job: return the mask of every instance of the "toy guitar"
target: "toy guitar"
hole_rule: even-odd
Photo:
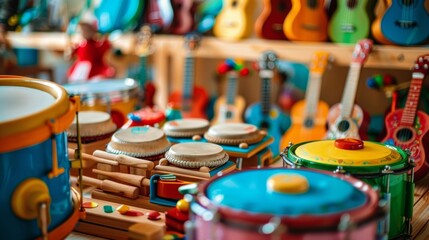
[[[140,60],[139,83],[143,96],[141,96],[144,102],[139,105],[150,107],[154,107],[154,100],[153,100],[156,90],[156,88],[152,81],[148,81],[147,76],[147,71],[148,67],[147,65],[148,57],[152,52],[151,42],[152,36],[151,28],[147,25],[141,27],[139,32],[137,34],[137,39],[135,51]]]
[[[149,0],[147,3],[145,14],[145,21],[151,28],[153,32],[159,32],[164,29],[168,29],[170,26],[173,20],[173,9],[170,0]]]
[[[194,86],[194,58],[193,53],[198,47],[200,39],[200,36],[196,34],[187,34],[185,37],[185,45],[187,52],[185,59],[185,66],[184,79],[183,94],[179,92],[173,92],[169,97],[169,102],[174,105],[181,106],[181,112],[183,118],[207,118],[205,111],[208,103],[209,98],[207,93],[205,89],[201,87]]]
[[[324,0],[292,0],[292,8],[290,12],[285,19],[283,27],[284,33],[288,39],[298,41],[325,41],[328,36],[328,17],[324,5]]]
[[[216,17],[218,15],[222,8],[223,4],[223,0],[206,0],[201,3],[198,6],[196,10],[195,16],[196,24],[196,31],[202,34],[212,30],[213,26],[214,26]]]
[[[98,4],[94,10],[94,13],[98,21],[98,31],[101,33],[107,33],[111,32],[115,30],[126,31],[131,30],[135,25],[142,14],[143,6],[143,1],[137,0],[130,0],[128,1],[100,1],[99,6]]]
[[[398,109],[395,111],[391,112],[386,116],[385,123],[387,130],[387,135],[382,141],[389,145],[393,145],[410,150],[410,157],[416,162],[415,173],[415,179],[421,179],[429,170],[429,159],[426,154],[429,150],[429,143],[424,138],[429,129],[429,116],[425,112],[417,110],[423,82],[428,72],[429,66],[429,55],[419,56],[416,61],[412,73],[412,79],[404,109]]]
[[[225,0],[223,7],[219,14],[216,18],[215,24],[213,30],[214,35],[219,38],[226,40],[232,41],[236,41],[247,37],[251,34],[253,29],[252,19],[253,13],[256,3],[256,1],[252,0]]]
[[[281,142],[281,150],[288,146],[289,142],[293,142],[297,143],[306,141],[323,139],[326,133],[326,125],[325,127],[329,107],[327,103],[319,100],[322,78],[329,60],[329,53],[325,52],[315,52],[310,68],[310,74],[306,92],[305,99],[294,104],[291,110],[292,125],[283,136]]]
[[[372,23],[371,26],[371,31],[372,35],[376,41],[382,44],[392,44],[384,35],[381,28],[381,21],[384,14],[390,4],[389,2],[388,4],[388,0],[383,0],[378,3],[379,4],[379,8],[382,8],[383,12],[383,13],[376,17]]]
[[[268,39],[284,40],[287,38],[283,32],[283,23],[292,6],[291,0],[263,0],[263,9],[261,13],[256,20],[255,25],[255,32],[257,36],[261,38]]]
[[[248,74],[248,69],[241,67],[241,69],[236,69],[239,64],[238,64],[231,59],[227,59],[223,64],[219,65],[218,70],[219,73],[226,73],[227,77],[227,85],[226,96],[220,96],[216,101],[214,106],[215,110],[215,115],[211,122],[212,125],[219,123],[237,122],[239,123],[243,122],[242,116],[244,111],[245,105],[245,99],[241,96],[237,95],[237,86],[238,76],[244,76]],[[238,70],[239,72],[235,71]]]
[[[171,0],[171,3],[173,8],[174,14],[173,21],[170,28],[169,32],[173,34],[185,34],[191,32],[194,26],[194,15],[195,9],[194,0]]]
[[[160,124],[165,121],[165,113],[155,106],[153,100],[156,90],[155,86],[152,81],[148,81],[147,74],[147,70],[148,68],[147,64],[148,56],[153,53],[151,42],[152,34],[150,25],[143,25],[137,35],[137,40],[136,44],[135,53],[139,57],[140,61],[140,68],[138,80],[139,80],[140,91],[138,104],[140,108],[139,110],[132,112],[127,115],[128,121],[120,128],[125,129],[130,127],[139,126],[144,126],[148,125],[152,126],[156,126]]]
[[[330,38],[333,42],[342,43],[355,43],[361,39],[368,37],[369,32],[370,28],[370,22],[369,17],[366,11],[368,0],[344,0],[340,1],[337,1],[337,8],[330,20],[328,28],[328,33]]]
[[[424,6],[425,2],[424,0],[396,0],[398,1],[393,1],[389,8],[385,12],[381,20],[381,29],[384,36],[390,41],[396,44],[403,45],[414,45],[422,43],[429,39],[429,30],[428,26],[429,22],[429,14]]]
[[[265,51],[261,56],[259,60],[259,76],[262,82],[261,97],[261,102],[253,104],[246,109],[245,114],[245,121],[262,129],[267,129],[268,134],[274,138],[274,142],[269,146],[274,156],[278,156],[280,152],[280,140],[283,133],[287,130],[290,125],[290,118],[279,109],[279,107],[271,103],[270,95],[271,91],[271,84],[276,66],[277,57],[275,53],[271,51]]]
[[[372,49],[373,44],[372,40],[365,39],[359,41],[356,45],[352,57],[352,59],[347,78],[345,88],[343,92],[341,103],[333,105],[330,109],[328,115],[328,123],[329,127],[326,138],[331,139],[346,138],[367,139],[367,122],[368,120],[366,114],[359,105],[354,104],[361,69]]]

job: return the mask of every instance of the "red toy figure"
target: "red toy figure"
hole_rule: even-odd
[[[96,79],[111,78],[115,76],[115,69],[105,63],[105,55],[111,48],[111,44],[106,37],[99,38],[97,32],[98,28],[96,18],[83,18],[79,23],[82,36],[84,40],[66,53],[66,57],[77,56],[77,59],[70,68],[67,73],[68,81],[72,82],[90,80]]]

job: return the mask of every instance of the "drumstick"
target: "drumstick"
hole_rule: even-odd
[[[169,166],[160,165],[156,165],[158,166],[155,166],[155,169],[168,172],[174,173],[174,172],[188,175],[193,176],[201,177],[206,178],[209,176],[209,173],[205,172],[200,172],[196,170],[190,170],[182,168]]]
[[[133,167],[143,168],[147,168],[147,170],[151,170],[154,168],[154,164],[152,161],[141,159],[136,158],[124,155],[118,155],[99,150],[95,150],[93,154],[94,156],[107,159],[116,161],[120,164],[121,164]]]
[[[137,199],[139,195],[139,188],[132,186],[127,185],[108,180],[101,180],[94,178],[83,176],[82,179],[83,183],[89,185],[94,186],[106,192],[114,193],[125,197],[133,199]]]
[[[134,186],[138,187],[145,186],[149,186],[151,181],[143,176],[117,172],[110,172],[104,171],[97,169],[92,169],[93,172],[99,174],[113,178]]]
[[[118,166],[119,164],[118,162],[110,160],[97,157],[91,155],[86,153],[81,153],[82,159],[87,161],[91,161],[99,163],[103,163],[111,165]],[[70,156],[74,156],[76,150],[74,149],[68,148],[68,155]],[[85,168],[85,166],[82,167]]]

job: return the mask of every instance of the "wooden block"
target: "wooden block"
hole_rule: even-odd
[[[122,204],[96,199],[84,198],[84,202],[91,201],[98,203],[98,207],[94,208],[86,208],[86,218],[79,221],[75,227],[75,231],[111,239],[129,239],[129,228],[136,224],[143,224],[143,226],[148,226],[152,227],[147,231],[148,236],[152,236],[159,232],[164,233],[166,229],[165,220],[165,214],[161,212],[160,220],[152,221],[147,218],[147,213],[153,210],[135,207],[130,207],[130,210],[138,211],[144,214],[141,216],[129,216],[123,215],[116,211],[112,213],[105,213],[103,209],[104,205],[110,205],[115,209]],[[141,229],[140,234],[144,234],[144,229]],[[148,239],[157,239],[155,238],[145,238]]]
[[[158,240],[163,238],[165,231],[161,228],[157,226],[155,226],[151,223],[138,223],[129,227],[128,231],[129,233],[128,235],[129,239],[134,240]]]
[[[96,189],[91,192],[91,197],[94,199],[102,200],[121,204],[124,204],[141,208],[159,211],[160,212],[164,212],[172,207],[159,205],[157,204],[151,203],[149,197],[143,196],[139,196],[139,198],[135,199],[130,199],[112,194],[107,193],[102,191],[98,189]]]

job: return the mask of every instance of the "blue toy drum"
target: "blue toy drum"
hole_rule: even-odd
[[[317,170],[301,169],[265,168],[239,171],[213,178],[199,186],[198,192],[190,206],[191,215],[190,220],[186,225],[187,229],[187,239],[244,239],[248,240],[265,239],[304,239],[308,240],[335,239],[378,239],[386,234],[380,224],[380,220],[385,219],[387,209],[380,207],[380,200],[377,192],[367,184],[353,177]]]
[[[62,239],[71,232],[78,219],[77,202],[78,194],[71,190],[69,172],[70,165],[67,152],[67,137],[65,132],[75,117],[75,104],[69,101],[66,91],[60,86],[49,81],[13,76],[1,76],[0,81],[0,195],[0,210],[1,214],[0,227],[0,239],[31,239],[47,237],[51,239]]]

